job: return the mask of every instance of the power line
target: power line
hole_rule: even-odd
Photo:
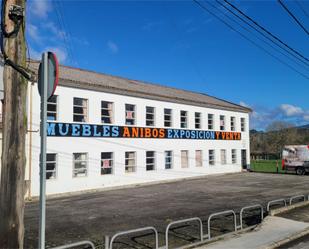
[[[281,63],[288,67],[292,70],[296,72],[305,78],[309,80],[309,77],[284,61],[282,60],[278,57],[272,54],[267,50],[263,47],[258,44],[254,41],[249,38],[236,29],[220,17],[214,13],[212,12],[198,1],[199,0],[193,0],[199,7],[206,11],[211,15],[223,23],[227,26],[232,30],[237,33],[245,39],[254,45],[262,50],[270,56],[274,58],[280,62]]]
[[[261,25],[238,8],[228,1],[226,0],[223,1],[225,2],[242,15],[253,23],[269,35],[276,40],[282,44],[290,50],[292,51],[299,56],[308,62],[309,62],[309,59],[303,55],[295,49],[291,47],[280,39],[280,38],[273,34]]]
[[[296,17],[287,7],[281,0],[277,0],[279,3],[284,9],[294,20],[305,32],[308,36],[309,34],[308,30],[304,27],[304,26]]]
[[[272,39],[256,27],[241,16],[240,16],[232,10],[227,7],[227,6],[223,4],[218,0],[215,1],[233,15],[252,28],[261,35],[275,45],[286,52],[286,53],[290,54],[293,58],[291,58],[275,47],[271,45],[271,44],[264,40],[259,38],[255,35],[259,40],[261,40],[278,52],[282,54],[288,58],[293,61],[300,66],[306,69],[303,64],[301,64],[294,59],[296,59],[303,63],[307,66],[309,66],[309,64],[305,61],[304,61],[289,50],[287,50],[284,46],[279,43],[279,44]],[[252,31],[250,31],[238,23],[241,26],[246,30],[251,33],[254,34]],[[228,16],[225,12],[221,11],[224,15],[228,17]],[[210,4],[213,6],[209,1],[208,4]],[[231,17],[230,19],[231,19],[234,21]]]
[[[305,9],[302,5],[300,1],[296,0],[295,1],[296,3],[305,15],[309,18],[309,15]]]

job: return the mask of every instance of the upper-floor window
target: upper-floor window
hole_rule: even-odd
[[[56,178],[57,164],[57,154],[55,153],[47,153],[46,156],[46,179],[54,179]]]
[[[199,112],[195,112],[195,128],[197,129],[201,129],[201,113]]]
[[[146,126],[155,126],[155,109],[154,107],[146,106]]]
[[[125,152],[125,171],[126,173],[135,172],[136,170],[136,152],[132,152],[133,151],[129,152]]]
[[[245,118],[241,118],[241,131],[244,132],[245,130],[245,124],[246,126],[245,122]]]
[[[113,157],[113,152],[102,152],[101,155],[101,175],[112,174],[113,170],[113,166],[114,162]]]
[[[209,130],[213,130],[214,128],[214,115],[212,114],[208,114],[208,128]]]
[[[236,126],[235,122],[236,118],[235,117],[231,117],[230,121],[231,123],[230,122],[231,127],[231,131],[235,131],[236,130]]]
[[[135,125],[136,123],[136,106],[131,104],[125,104],[125,124],[128,125]]]
[[[73,102],[73,121],[76,122],[87,122],[88,116],[88,100],[86,99],[74,97]]]
[[[169,109],[165,108],[164,111],[164,126],[167,127],[171,127],[172,125],[172,109]]]
[[[224,115],[220,115],[220,130],[225,130],[225,116]]]
[[[231,150],[232,164],[236,164],[237,162],[237,150],[235,149],[233,149]]]
[[[181,110],[180,113],[180,127],[183,128],[187,128],[188,126],[188,119],[187,114],[188,116],[188,112],[186,111]]]
[[[202,159],[202,150],[196,150],[195,156],[196,166],[197,167],[202,167],[203,164]]]
[[[165,169],[171,169],[173,165],[173,151],[165,151]]]
[[[147,171],[152,170],[156,169],[155,168],[155,151],[146,151],[146,169]]]
[[[215,150],[209,150],[209,165],[215,165]]]
[[[56,120],[58,119],[57,114],[57,107],[58,97],[57,95],[53,95],[52,97],[48,99],[47,104],[47,120]]]
[[[226,150],[225,149],[221,149],[221,164],[224,165],[227,163],[226,154]]]
[[[88,166],[88,154],[86,153],[73,153],[73,177],[76,177],[87,176]]]
[[[102,101],[101,102],[101,122],[104,123],[109,123],[107,124],[113,123],[113,104],[112,102]]]

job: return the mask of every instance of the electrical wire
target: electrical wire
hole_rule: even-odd
[[[297,18],[288,8],[281,0],[277,0],[278,2],[284,9],[294,20],[304,31],[308,36],[309,34],[308,30],[304,27],[304,26]]]
[[[295,2],[302,11],[306,17],[307,16],[309,19],[309,15],[305,9],[302,5],[300,1],[296,0],[295,1]]]
[[[236,29],[235,28],[220,17],[211,11],[203,5],[197,0],[193,0],[193,2],[197,4],[200,8],[207,12],[214,17],[223,23],[227,26],[232,30],[237,33],[246,40],[253,44],[253,45],[257,47],[266,53],[270,56],[274,58],[278,61],[284,65],[288,67],[295,72],[302,76],[306,79],[309,80],[309,77],[295,68],[284,61],[282,60],[278,57],[272,54],[267,50],[263,47],[258,44],[254,41],[246,36]]]
[[[280,38],[273,34],[265,28],[252,18],[246,14],[234,5],[228,1],[226,0],[222,0],[226,3],[242,15],[253,23],[257,26],[262,30],[272,37],[272,38],[276,40],[293,52],[308,62],[309,62],[309,59],[303,55],[295,49],[290,46],[280,39]]]

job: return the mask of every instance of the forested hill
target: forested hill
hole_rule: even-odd
[[[250,143],[251,153],[259,153],[274,154],[281,153],[282,149],[284,145],[299,145],[297,144],[309,145],[309,124],[304,126],[270,130],[266,131],[262,131],[250,130]]]

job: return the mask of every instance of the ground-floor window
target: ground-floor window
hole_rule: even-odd
[[[102,152],[101,155],[101,175],[112,174],[113,172],[113,152]]]
[[[196,166],[197,167],[202,167],[203,163],[202,162],[202,150],[196,150],[195,156]]]
[[[88,154],[86,153],[73,153],[73,177],[78,177],[87,176],[87,172],[88,158]]]
[[[209,150],[209,165],[215,165],[215,150]]]
[[[173,160],[173,152],[171,151],[165,151],[165,169],[170,169],[172,168]]]
[[[155,151],[146,151],[146,169],[147,171],[154,170],[155,168]]]
[[[57,162],[57,154],[55,153],[47,153],[46,156],[46,179],[54,179],[56,178]]]
[[[136,152],[125,152],[125,172],[128,173],[132,172],[136,172]]]
[[[236,164],[237,162],[237,150],[236,149],[232,149],[231,151],[232,159],[232,164]]]
[[[183,168],[187,168],[189,167],[188,150],[181,150],[181,167]]]
[[[221,164],[224,165],[227,163],[226,156],[226,150],[225,149],[221,149]]]

